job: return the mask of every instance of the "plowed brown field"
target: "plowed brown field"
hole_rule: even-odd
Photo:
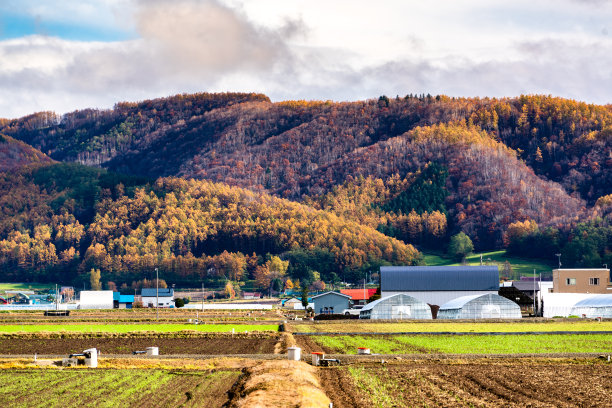
[[[274,347],[278,340],[277,336],[249,336],[210,335],[201,337],[193,336],[187,338],[154,336],[96,337],[87,338],[69,337],[43,338],[32,336],[18,339],[14,338],[1,338],[0,343],[0,355],[22,355],[38,353],[38,354],[57,355],[79,353],[88,348],[97,348],[104,354],[129,354],[137,350],[144,350],[150,346],[159,347],[160,355],[178,354],[213,355],[244,354],[265,354],[274,353]]]
[[[504,361],[481,361],[475,362],[416,362],[386,365],[379,364],[320,369],[321,383],[335,407],[368,407],[372,406],[389,407],[403,406],[480,407],[612,407],[612,365],[604,363],[579,363],[572,361],[540,361],[536,360]]]

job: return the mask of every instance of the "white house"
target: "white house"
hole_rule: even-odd
[[[159,288],[158,298],[159,300],[159,307],[174,307],[174,290],[171,288]],[[141,291],[141,296],[142,302],[144,307],[156,307],[157,292],[157,288],[143,288]]]
[[[113,292],[112,290],[107,290],[105,291],[81,291],[80,296],[79,309],[113,309],[114,305]]]

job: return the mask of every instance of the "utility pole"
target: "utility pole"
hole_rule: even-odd
[[[204,303],[205,295],[204,288],[204,284],[202,281],[202,311],[204,311]]]
[[[155,268],[156,274],[156,319],[159,320],[159,310],[158,312],[159,304],[159,283],[158,272],[158,268]]]
[[[561,264],[562,266],[560,259],[560,258],[562,254],[560,253],[556,253],[558,254],[554,254],[558,257],[558,269],[561,269]]]
[[[534,284],[533,289],[534,287],[533,296],[533,310],[534,318],[536,315],[536,280],[537,282],[536,275],[536,271],[534,268],[534,274],[533,278]]]

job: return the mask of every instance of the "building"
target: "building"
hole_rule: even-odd
[[[608,286],[610,282],[610,269],[604,268],[599,268],[595,269],[553,269],[553,293],[598,293],[602,294],[609,293]]]
[[[113,307],[116,309],[132,309],[134,301],[134,295],[123,295],[118,292],[113,292]]]
[[[377,288],[364,288],[360,289],[340,289],[340,293],[351,296],[351,298],[353,305],[363,305],[367,304],[368,299],[373,296],[376,292]]]
[[[348,309],[351,296],[340,293],[331,291],[319,295],[313,296],[312,299],[314,305],[313,309],[315,313],[320,314],[338,314],[342,313],[344,309]]]
[[[596,295],[592,295],[576,303],[571,310],[571,315],[589,318],[595,318],[599,317],[604,318],[612,318],[612,294],[598,294]]]
[[[171,288],[159,288],[159,292],[158,296],[159,300],[159,307],[174,307],[174,290]],[[141,295],[142,303],[144,307],[156,307],[157,289],[155,288],[143,288],[141,291]]]
[[[497,266],[398,266],[394,267],[380,267],[381,281],[381,297],[386,297],[398,294],[405,294],[416,298],[431,305],[441,305],[461,296],[475,295],[498,294],[499,286],[499,274]]]
[[[103,291],[81,291],[80,296],[79,309],[113,309],[114,305],[113,291],[109,290]]]
[[[262,297],[261,293],[257,292],[243,292],[242,295],[244,300],[257,300],[262,298]]]
[[[487,318],[508,319],[519,319],[522,317],[519,305],[501,296],[494,294],[487,294],[485,295],[473,295],[463,296],[450,301],[440,306],[437,317],[439,319],[483,319]]]
[[[431,309],[428,304],[413,297],[403,294],[397,294],[387,297],[381,298],[370,303],[362,308],[359,315],[360,319],[432,319]]]

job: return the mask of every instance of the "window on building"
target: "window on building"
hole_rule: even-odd
[[[599,285],[599,283],[600,279],[598,278],[589,278],[589,285]]]
[[[566,285],[576,285],[576,278],[566,278]]]

